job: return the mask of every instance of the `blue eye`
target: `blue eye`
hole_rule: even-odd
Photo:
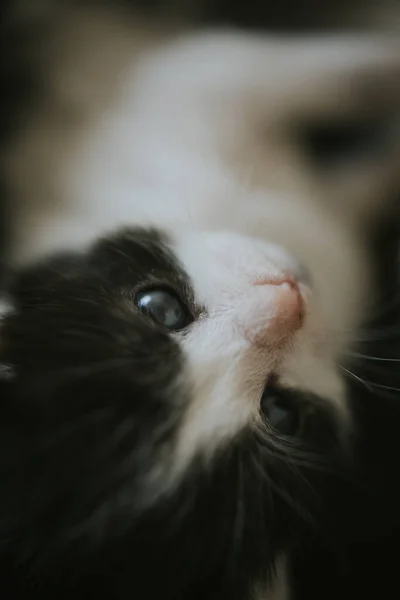
[[[282,435],[291,437],[296,435],[299,431],[300,421],[298,402],[296,401],[295,394],[291,393],[287,390],[284,391],[277,388],[270,387],[266,387],[263,394],[261,402],[261,411],[263,415],[267,420],[273,429]]]
[[[172,330],[180,330],[187,326],[191,321],[190,315],[184,305],[175,294],[166,290],[158,289],[160,290],[151,290],[140,292],[136,297],[136,305],[141,311],[147,314],[157,323],[162,326]]]

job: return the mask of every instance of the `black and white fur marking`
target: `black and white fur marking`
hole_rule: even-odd
[[[323,506],[351,437],[351,416],[343,373],[353,343],[374,302],[368,235],[374,220],[389,209],[386,201],[399,183],[392,142],[383,148],[385,167],[372,159],[321,175],[287,134],[292,123],[360,110],[360,102],[353,92],[353,79],[391,81],[399,69],[397,47],[391,42],[344,39],[321,42],[269,40],[225,33],[207,34],[180,39],[132,37],[131,25],[122,19],[72,12],[64,37],[53,36],[41,57],[47,101],[34,107],[22,132],[13,138],[5,161],[8,185],[14,195],[12,261],[25,265],[11,279],[0,339],[2,370],[0,427],[2,444],[0,518],[5,584],[12,585],[14,595],[65,598],[89,595],[122,599],[141,589],[149,599],[287,599],[290,593],[285,564],[289,552],[324,515]],[[136,297],[140,289],[172,290],[193,318],[183,331],[167,331],[138,309]],[[268,282],[289,277],[298,281],[306,308],[303,326],[287,332],[284,342],[275,335],[278,301]],[[303,426],[287,439],[272,429],[262,410],[262,398],[277,390],[291,400],[290,408],[300,412]],[[392,117],[398,104],[393,93],[381,93],[375,109]],[[92,41],[102,39],[105,45],[101,57]]]

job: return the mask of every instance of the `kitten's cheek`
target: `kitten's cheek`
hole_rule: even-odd
[[[298,282],[300,290],[305,296],[307,299],[311,294],[311,290],[313,287],[313,277],[311,272],[309,268],[303,263],[297,260],[293,265],[292,269],[292,273]]]
[[[313,303],[307,304],[307,311],[304,318],[304,323],[302,328],[295,339],[292,347],[295,352],[304,352],[317,361],[321,359],[329,359],[329,363],[334,354],[333,350],[334,344],[334,336],[328,331],[325,320]]]

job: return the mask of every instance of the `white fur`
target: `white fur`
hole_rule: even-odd
[[[347,37],[295,41],[226,33],[197,34],[170,41],[170,32],[161,34],[115,15],[81,12],[53,25],[55,30],[44,50],[40,68],[44,73],[45,102],[39,104],[5,153],[10,189],[14,195],[14,260],[26,260],[53,248],[84,243],[100,231],[121,223],[151,221],[186,224],[190,218],[196,225],[215,226],[239,204],[248,203],[248,191],[270,190],[269,207],[280,218],[282,200],[274,192],[278,191],[289,199],[283,207],[291,212],[294,202],[297,206],[304,222],[317,204],[358,225],[373,214],[382,185],[391,187],[398,178],[397,159],[361,171],[355,168],[327,180],[314,172],[285,130],[294,118],[323,114],[340,114],[365,103],[365,95],[358,98],[354,91],[357,78],[362,88],[369,79],[365,94],[382,86],[381,106],[398,106],[398,96],[381,85],[399,72],[398,45],[393,41]],[[238,214],[239,227],[243,216]]]
[[[186,422],[181,432],[177,464],[187,465],[199,448],[210,454],[223,442],[235,436],[238,431],[257,419],[260,399],[264,386],[271,375],[278,376],[282,383],[319,394],[338,408],[344,418],[346,413],[342,376],[337,371],[337,364],[348,344],[346,334],[339,335],[334,343],[329,343],[329,328],[342,327],[346,318],[354,325],[353,318],[346,315],[343,308],[340,323],[334,308],[329,314],[320,303],[324,292],[318,288],[324,285],[324,268],[320,273],[316,268],[311,271],[312,291],[301,283],[306,304],[304,325],[299,331],[292,333],[289,324],[280,325],[277,338],[275,323],[281,309],[280,289],[275,285],[256,285],[261,280],[271,280],[297,274],[297,262],[283,249],[254,238],[246,238],[230,232],[194,232],[178,235],[177,254],[192,280],[197,301],[206,311],[180,340],[188,359],[188,376],[192,384],[194,401],[187,411]],[[342,266],[338,264],[335,272],[330,271],[329,293],[332,293],[331,283],[334,278],[338,286],[344,287],[340,277]],[[290,343],[281,345],[281,333],[290,333]]]
[[[352,77],[392,72],[399,68],[398,47],[392,42],[346,38],[308,42],[249,37],[237,34],[208,34],[168,41],[150,52],[147,41],[128,36],[130,23],[112,21],[104,41],[110,53],[102,53],[99,64],[91,43],[100,35],[95,23],[77,25],[72,19],[70,39],[79,60],[71,61],[66,29],[60,49],[53,45],[46,59],[48,100],[31,114],[25,127],[8,149],[8,183],[16,198],[13,226],[16,237],[13,259],[20,263],[55,249],[84,245],[98,235],[120,224],[155,224],[172,232],[174,249],[192,279],[197,299],[205,308],[205,314],[186,337],[179,338],[187,357],[187,374],[195,392],[193,404],[186,409],[186,419],[174,459],[175,475],[182,473],[196,452],[210,453],[258,416],[258,405],[263,385],[272,372],[285,383],[315,393],[334,405],[345,422],[348,415],[339,365],[372,301],[362,227],[377,212],[382,184],[392,185],[397,174],[388,160],[389,167],[323,181],[306,163],[284,128],[294,116],[344,112],[354,103]],[[276,309],[276,298],[265,288],[253,286],[254,280],[297,268],[299,262],[307,265],[312,281],[305,324],[285,350],[253,343],[254,335],[266,328]],[[391,103],[394,97],[384,97],[383,103]],[[287,594],[277,591],[279,599]]]

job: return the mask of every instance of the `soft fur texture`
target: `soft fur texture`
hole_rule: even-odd
[[[277,309],[266,284],[257,287],[251,282],[236,290],[238,276],[220,288],[231,295],[228,304],[219,290],[205,298],[206,287],[197,289],[171,252],[171,241],[154,231],[132,230],[99,243],[85,255],[67,255],[20,273],[10,288],[13,308],[6,307],[2,335],[3,380],[2,391],[3,492],[0,511],[4,518],[2,535],[18,558],[40,574],[43,569],[46,583],[41,593],[81,594],[96,572],[95,590],[107,597],[124,598],[132,585],[146,590],[148,597],[185,598],[247,598],[251,587],[267,579],[268,571],[301,531],[322,516],[319,495],[329,491],[328,469],[339,474],[344,404],[341,380],[328,373],[340,390],[334,398],[329,380],[320,392],[309,376],[302,385],[285,375],[284,363],[291,363],[298,344],[290,326],[282,328],[283,338],[278,341],[266,313]],[[138,289],[171,288],[183,301],[195,320],[180,333],[171,334],[134,306]],[[299,412],[303,427],[294,438],[283,438],[268,425],[268,413],[260,412],[264,388],[267,395],[284,394],[291,412]],[[222,250],[218,258],[220,275],[234,266],[245,247],[238,254]],[[268,260],[261,260],[262,272],[272,276]],[[261,346],[248,336],[263,332]],[[149,579],[148,570],[157,571],[158,577]],[[244,242],[238,238],[236,252]]]
[[[319,39],[306,41],[257,38],[228,33],[206,33],[180,38],[141,28],[113,13],[71,10],[56,33],[42,39],[36,67],[44,74],[43,95],[8,146],[5,161],[8,187],[13,195],[11,262],[25,265],[11,277],[1,331],[0,355],[3,365],[1,408],[1,480],[0,520],[5,564],[17,562],[24,574],[20,581],[10,574],[14,595],[52,594],[60,598],[87,594],[124,599],[135,586],[151,598],[265,598],[288,597],[285,562],[290,552],[326,516],[323,507],[340,472],[344,474],[343,456],[351,444],[352,418],[344,377],[355,342],[376,301],[370,243],[377,221],[388,215],[399,185],[395,120],[398,116],[398,46],[392,40]],[[323,123],[357,119],[370,133],[374,122],[385,135],[366,152],[364,146],[340,163],[343,148],[322,166],[314,162],[309,133]],[[172,288],[194,320],[181,332],[167,332],[138,310],[136,296],[142,288]],[[261,407],[264,394],[284,394],[291,409],[301,413],[304,427],[289,440],[274,431]],[[296,281],[304,308],[301,326],[293,326],[275,281]],[[59,250],[58,257],[38,260]],[[278,582],[271,576],[278,564]]]

